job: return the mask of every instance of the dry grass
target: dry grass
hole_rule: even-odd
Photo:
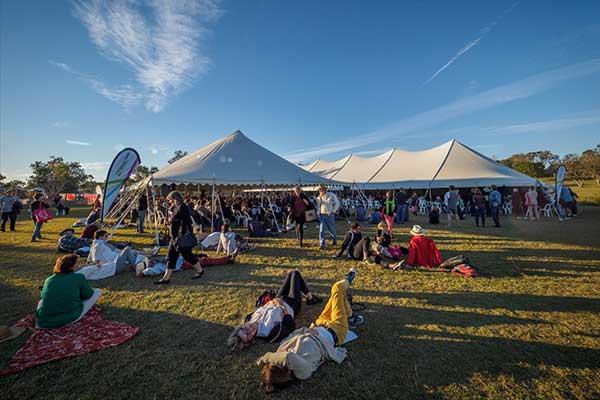
[[[435,272],[388,272],[374,266],[360,266],[354,289],[355,299],[366,304],[365,325],[359,330],[360,338],[349,346],[349,358],[341,365],[326,364],[310,379],[271,397],[307,399],[328,398],[484,398],[595,399],[600,395],[600,208],[586,207],[580,217],[566,222],[546,221],[535,223],[518,220],[505,221],[503,229],[476,228],[470,219],[460,228],[432,227],[429,231],[446,257],[465,253],[485,274],[478,279],[468,279]],[[139,280],[130,273],[94,283],[104,291],[100,303],[106,318],[141,326],[141,335],[122,346],[34,368],[16,376],[0,378],[2,399],[57,398],[61,399],[114,398],[265,398],[259,387],[259,372],[253,363],[258,356],[276,346],[261,344],[240,353],[230,353],[224,344],[227,334],[252,309],[255,296],[265,288],[276,288],[288,269],[299,268],[315,292],[326,297],[331,284],[356,263],[330,258],[331,253],[316,250],[316,228],[309,228],[311,248],[297,249],[291,236],[259,240],[257,252],[241,255],[239,265],[212,267],[200,281],[190,281],[191,272],[177,273],[169,287],[156,287],[149,278]],[[38,299],[39,288],[56,258],[55,243],[58,232],[73,220],[59,217],[44,228],[46,240],[29,244],[30,221],[19,222],[17,234],[4,233],[0,238],[0,322],[11,322],[32,311]],[[26,337],[0,345],[0,366],[5,366]],[[307,325],[319,314],[320,306],[304,307],[297,323]],[[150,243],[149,235],[141,238],[128,230],[119,232],[118,240],[132,240],[135,244]],[[407,226],[399,230],[398,240],[407,241]],[[346,228],[346,223],[337,222],[340,235]],[[428,227],[420,216],[416,221]]]

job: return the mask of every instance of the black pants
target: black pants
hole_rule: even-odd
[[[171,240],[168,250],[168,258],[167,269],[175,269],[176,263],[180,253],[184,260],[193,265],[197,263],[198,259],[192,252],[192,248],[188,248],[178,249],[175,243],[175,240]]]
[[[295,229],[296,231],[296,237],[300,244],[302,245],[304,236],[304,218],[297,218],[299,219],[294,218],[294,221],[296,225]]]
[[[364,237],[356,244],[353,250],[352,257],[353,258],[361,261],[369,257],[370,253],[371,239],[368,237]]]
[[[15,226],[17,218],[17,214],[16,211],[11,211],[9,212],[2,212],[1,221],[1,231],[5,231],[6,224],[9,219],[10,221],[10,229],[11,231],[15,231]]]
[[[474,214],[476,225],[479,226],[479,219],[481,218],[482,227],[483,225],[485,228],[485,209],[483,208],[475,208],[474,210]]]
[[[491,209],[491,214],[496,227],[500,227],[500,223],[499,216],[500,207],[498,206],[492,206]]]
[[[309,290],[303,278],[298,270],[289,271],[285,280],[276,297],[283,299],[287,304],[291,306],[294,312],[294,318],[298,315],[300,311],[302,302],[302,294],[308,294]]]

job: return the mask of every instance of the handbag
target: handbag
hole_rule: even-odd
[[[53,218],[51,212],[44,208],[43,207],[41,201],[38,209],[33,211],[33,214],[36,220],[36,222],[45,222]]]
[[[190,231],[189,230],[184,234],[179,236],[176,240],[176,246],[178,250],[185,249],[190,249],[196,246],[198,243],[196,236]]]
[[[317,215],[316,210],[313,209],[305,211],[305,221],[308,222],[312,222],[317,220]]]

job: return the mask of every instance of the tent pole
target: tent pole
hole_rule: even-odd
[[[452,142],[449,149],[444,158],[437,171],[429,182],[428,187],[430,202],[432,201],[431,186],[441,171],[447,160],[454,145],[456,141],[457,140],[452,140]]]
[[[157,207],[153,184],[152,180],[150,180],[147,187],[150,187],[150,191],[152,199],[153,208],[154,224],[155,236],[155,240],[156,246],[160,246],[159,241],[158,219],[158,207]]]
[[[214,232],[214,223],[215,203],[215,179],[213,175],[212,189],[212,193],[211,210],[211,232]]]

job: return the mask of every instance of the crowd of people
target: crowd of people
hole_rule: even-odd
[[[477,270],[462,254],[445,260],[436,244],[421,225],[413,225],[406,245],[399,242],[399,235],[394,233],[394,225],[407,223],[411,213],[428,212],[430,223],[435,213],[446,213],[448,225],[460,224],[468,212],[474,217],[476,225],[485,226],[486,217],[492,219],[495,226],[500,227],[500,214],[505,204],[510,204],[517,218],[539,219],[539,211],[549,200],[542,189],[533,187],[525,191],[516,188],[509,194],[506,188],[477,188],[461,192],[453,186],[430,202],[415,192],[402,190],[362,195],[357,199],[340,198],[325,186],[320,186],[313,197],[297,186],[290,193],[277,193],[265,199],[264,194],[242,194],[225,198],[209,198],[202,193],[196,197],[172,191],[164,197],[157,196],[157,202],[168,226],[168,256],[158,256],[159,247],[150,252],[132,249],[131,243],[114,243],[98,221],[102,208],[101,197],[97,196],[81,234],[77,236],[73,228],[64,229],[59,235],[58,250],[70,253],[57,259],[51,276],[45,280],[35,315],[37,328],[51,329],[75,323],[85,316],[101,296],[101,292],[90,285],[89,280],[103,279],[128,271],[134,271],[137,276],[161,276],[154,283],[158,285],[170,284],[175,270],[194,269],[191,279],[201,279],[207,266],[233,264],[246,242],[231,229],[230,225],[247,226],[251,235],[261,228],[266,231],[294,230],[299,247],[305,246],[304,229],[307,223],[319,223],[318,249],[327,250],[329,242],[337,250],[332,257],[349,259],[395,271],[422,268],[456,272],[466,276],[476,276]],[[267,393],[286,386],[296,380],[308,379],[324,361],[331,360],[341,364],[348,352],[342,345],[347,342],[350,332],[364,322],[364,317],[353,312],[349,290],[356,277],[356,269],[352,268],[345,278],[333,284],[330,296],[320,315],[310,327],[297,327],[295,322],[304,302],[311,307],[324,301],[311,291],[300,270],[289,271],[278,293],[266,292],[257,298],[256,307],[230,335],[226,343],[233,349],[244,349],[259,339],[272,343],[280,343],[276,351],[266,353],[257,360],[263,387]],[[42,238],[42,227],[49,219],[49,205],[40,193],[34,195],[29,207],[34,226],[31,242]],[[2,210],[2,231],[8,222],[11,230],[15,229],[16,214],[24,207],[13,191],[0,198]],[[146,215],[149,208],[147,193],[138,198],[132,217],[137,232],[143,235]],[[568,188],[564,188],[559,205],[561,218],[577,214],[576,195]],[[355,218],[341,244],[337,248],[336,221],[340,218]],[[376,226],[373,237],[363,234],[360,222],[375,222]],[[69,211],[60,198],[54,197],[55,208],[66,215]],[[193,251],[197,249],[217,250],[216,258]],[[80,256],[86,256],[86,265],[78,267]],[[371,208],[371,215],[358,211]]]

